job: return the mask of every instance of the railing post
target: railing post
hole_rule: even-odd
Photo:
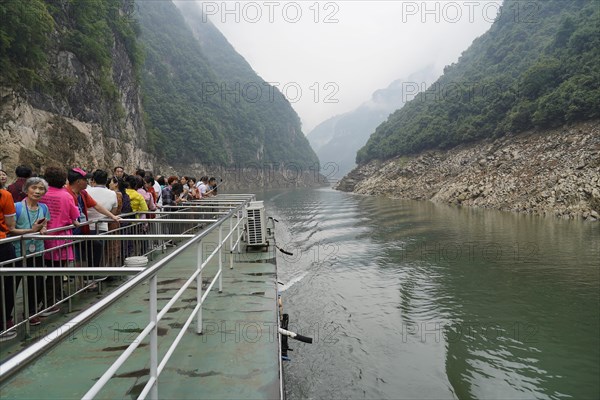
[[[222,293],[223,288],[222,287],[222,261],[223,247],[222,230],[223,224],[222,224],[220,225],[219,226],[219,250],[218,255],[219,275],[219,293]]]
[[[200,271],[196,279],[197,289],[197,302],[200,306],[197,315],[197,324],[196,333],[201,334],[203,329],[202,326],[203,323],[202,318],[202,272]],[[202,246],[202,241],[200,241],[198,245],[197,254],[197,269],[201,271],[203,261]]]
[[[151,390],[150,395],[151,399],[158,400],[158,383],[157,379],[158,375],[158,337],[157,330],[158,332],[157,311],[157,273],[151,277],[149,286],[150,304],[149,311],[150,309],[150,322],[154,323],[154,327],[150,333],[150,379],[154,379],[154,383]]]
[[[230,241],[229,239],[230,261],[230,269],[233,269],[233,232],[233,215],[231,215],[229,221],[229,233]]]
[[[30,315],[29,310],[29,296],[28,291],[29,277],[25,275],[22,279],[23,295],[23,303],[24,309],[23,313],[26,321],[25,328],[26,336],[29,337],[30,335],[30,326],[29,319]],[[21,259],[22,257],[21,266],[23,267],[27,267],[27,253],[26,242],[23,236],[21,236],[20,241]],[[15,319],[18,314],[15,306]],[[34,290],[36,289],[34,286]],[[36,310],[37,312],[37,305]]]
[[[244,216],[243,209],[237,212],[238,225],[237,226],[237,241],[238,239],[237,250],[238,254],[242,253],[241,252],[241,245],[240,247],[241,241],[241,235],[240,231],[243,226],[244,222]],[[240,216],[241,213],[241,218]]]

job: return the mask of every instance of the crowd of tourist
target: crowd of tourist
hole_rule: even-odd
[[[187,201],[216,196],[218,189],[216,179],[203,176],[198,180],[189,176],[163,176],[139,169],[128,176],[120,165],[114,168],[110,177],[108,171],[99,169],[89,173],[80,168],[47,167],[42,176],[34,176],[32,169],[22,164],[15,169],[16,180],[8,186],[8,174],[0,168],[0,261],[15,260],[14,267],[23,267],[73,265],[75,259],[87,261],[88,266],[99,267],[104,256],[121,254],[120,242],[110,241],[106,249],[102,240],[93,241],[83,249],[72,246],[64,246],[65,240],[30,240],[9,242],[1,240],[10,237],[34,233],[45,234],[49,229],[70,227],[51,233],[55,235],[92,235],[105,233],[119,228],[121,219],[120,215],[135,212],[143,219],[145,212],[167,209]],[[0,342],[16,338],[18,333],[14,329],[13,314],[16,292],[22,279],[18,276],[3,278],[1,283],[0,310]],[[28,315],[37,314],[40,304],[53,305],[57,301],[55,288],[60,286],[61,277],[32,277],[26,277]],[[37,325],[43,322],[39,319],[61,311],[57,306],[45,308],[42,314],[29,318],[29,325]],[[91,224],[85,222],[107,218],[112,221]],[[34,257],[22,258],[23,252]],[[152,218],[154,214],[149,213],[147,218]]]

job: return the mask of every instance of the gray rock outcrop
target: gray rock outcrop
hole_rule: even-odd
[[[488,140],[468,145],[462,145],[446,151],[429,151],[412,156],[395,158],[387,161],[374,161],[356,168],[337,185],[336,189],[371,195],[382,195],[395,198],[414,199],[493,209],[574,219],[598,220],[600,212],[600,122],[594,121],[546,132],[532,132],[516,135],[508,135],[495,140]]]

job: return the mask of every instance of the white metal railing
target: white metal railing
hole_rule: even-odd
[[[118,358],[86,394],[83,398],[93,398],[111,378],[117,370],[131,355],[145,337],[150,336],[150,377],[139,398],[145,398],[149,393],[151,398],[157,398],[157,384],[159,376],[193,320],[197,317],[196,332],[202,333],[202,304],[215,284],[222,292],[222,251],[240,251],[240,244],[244,222],[243,208],[255,195],[220,195],[213,199],[187,203],[168,211],[155,213],[158,218],[142,220],[134,218],[126,218],[120,221],[138,227],[147,225],[147,234],[122,234],[117,230],[104,235],[73,235],[69,236],[45,235],[25,235],[17,240],[32,239],[53,240],[72,240],[62,246],[73,246],[95,240],[105,242],[136,243],[136,248],[143,254],[152,254],[157,251],[165,252],[167,244],[185,240],[174,251],[155,263],[143,268],[119,267],[71,267],[61,265],[57,268],[14,268],[15,259],[0,263],[0,280],[22,277],[40,276],[49,278],[66,276],[73,278],[88,276],[117,276],[134,275],[100,301],[77,315],[66,323],[3,363],[0,372],[1,383],[44,352],[143,282],[149,281],[150,301],[149,322],[136,339]],[[196,306],[162,359],[158,360],[157,328],[159,322],[190,285],[196,281]],[[157,273],[192,246],[196,246],[196,268],[185,283],[161,310],[157,310]],[[218,260],[218,270],[203,294],[202,285],[202,271],[215,256]],[[203,239],[216,230],[218,231],[218,246],[205,258],[203,252]],[[29,328],[27,309],[27,290],[24,282],[22,304],[25,315],[24,321],[14,326],[24,325],[27,332]],[[65,302],[85,290],[86,286],[81,286],[77,291],[68,293],[69,297],[62,299],[58,304]],[[47,310],[52,305],[44,304]]]

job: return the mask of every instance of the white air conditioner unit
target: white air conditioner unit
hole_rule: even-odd
[[[257,201],[253,202],[250,202],[246,209],[247,223],[247,246],[268,246],[267,237],[265,209],[263,201]]]

